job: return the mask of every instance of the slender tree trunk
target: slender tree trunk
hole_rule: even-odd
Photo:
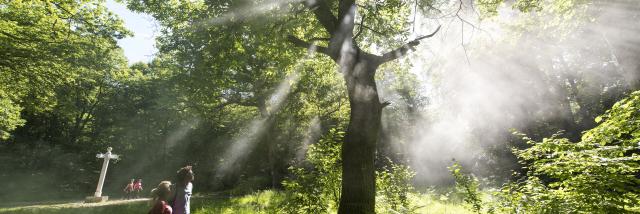
[[[351,112],[350,115],[350,120],[342,149],[342,159],[343,163],[342,172],[342,193],[338,213],[343,214],[374,213],[375,201],[375,169],[374,164],[376,144],[380,127],[381,112],[382,106],[379,100],[375,79],[375,72],[377,68],[377,64],[366,55],[357,54],[357,56],[352,63],[347,62],[341,66],[349,66],[352,69],[343,69],[344,75],[346,81]]]

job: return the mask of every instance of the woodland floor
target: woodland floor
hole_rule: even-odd
[[[51,203],[31,205],[25,205],[9,207],[0,207],[0,213],[33,214],[74,214],[89,213],[96,214],[119,213],[146,213],[150,207],[149,198],[140,198],[142,199],[124,200],[117,199],[102,203],[85,203],[80,201],[63,203]],[[282,194],[270,191],[265,191],[248,195],[236,197],[228,197],[212,195],[206,196],[201,196],[192,198],[192,213],[197,214],[240,213],[278,213],[277,204],[283,200]],[[457,214],[472,213],[459,203],[451,203],[444,201],[436,200],[431,197],[426,196],[419,198],[415,205],[417,213],[450,214]]]

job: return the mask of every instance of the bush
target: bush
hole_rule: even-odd
[[[411,213],[416,207],[411,207],[408,198],[408,194],[414,191],[411,181],[415,175],[415,172],[409,167],[405,165],[394,163],[388,159],[389,165],[385,167],[381,170],[376,172],[376,177],[377,199],[376,208],[379,213],[384,213],[391,211],[405,213]]]
[[[527,149],[513,151],[529,171],[525,180],[506,184],[497,195],[499,199],[498,208],[505,212],[514,213],[631,213],[638,209],[638,198],[640,182],[638,178],[640,166],[640,158],[637,153],[640,149],[640,90],[633,93],[627,98],[617,103],[603,115],[597,118],[598,126],[584,133],[580,142],[574,143],[564,138],[558,138],[559,134],[554,135],[539,142],[523,137],[532,146]]]
[[[462,173],[462,167],[458,163],[454,163],[454,165],[448,168],[455,180],[455,186],[457,194],[459,194],[464,201],[465,202],[471,205],[471,210],[479,214],[482,210],[482,200],[480,196],[479,189],[479,184],[477,179],[475,176]]]
[[[344,135],[344,132],[337,129],[331,129],[319,142],[313,145],[309,146],[306,156],[306,161],[302,167],[290,167],[291,177],[282,182],[285,187],[287,198],[284,208],[287,213],[326,213],[335,211],[339,204],[341,192],[341,146]],[[397,212],[406,213],[411,213],[415,208],[410,206],[408,194],[414,190],[410,182],[415,174],[409,167],[399,164],[394,163],[389,160],[389,164],[382,170],[376,172],[376,181],[377,195],[376,212],[381,213]]]
[[[291,177],[282,182],[286,190],[288,198],[285,207],[290,213],[325,213],[332,209],[336,208],[339,203],[340,198],[341,178],[341,143],[344,136],[344,132],[337,129],[331,129],[318,143],[309,146],[306,156],[306,167],[289,167]]]
[[[242,176],[233,189],[229,190],[229,195],[236,196],[251,194],[255,192],[261,188],[259,187],[264,187],[269,185],[270,181],[270,178],[262,176],[257,176],[246,178]]]

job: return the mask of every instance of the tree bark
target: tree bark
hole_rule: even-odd
[[[338,214],[354,214],[375,213],[375,161],[376,147],[381,121],[381,111],[384,105],[380,103],[375,80],[375,74],[379,65],[402,57],[419,45],[420,40],[431,37],[439,31],[440,26],[431,34],[419,37],[397,48],[379,56],[362,51],[355,42],[353,31],[355,23],[356,5],[354,0],[341,0],[338,5],[338,17],[334,16],[330,8],[330,2],[319,0],[317,1],[307,1],[307,7],[314,12],[316,18],[331,37],[327,47],[320,46],[306,42],[292,35],[287,38],[295,45],[327,55],[338,64],[346,82],[351,111],[349,124],[347,128],[347,132],[342,147],[342,180],[340,204],[338,210]]]
[[[367,54],[358,54],[353,58],[353,62],[343,62],[344,72],[350,104],[350,120],[342,147],[342,159],[343,163],[342,172],[342,193],[338,213],[343,214],[374,213],[375,201],[375,167],[374,165],[376,144],[378,139],[378,134],[380,127],[381,112],[382,106],[380,103],[375,80],[375,73],[378,66],[376,62]]]

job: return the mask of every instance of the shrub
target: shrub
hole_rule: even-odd
[[[376,171],[376,176],[377,200],[376,207],[379,213],[385,213],[389,211],[409,213],[415,209],[409,205],[408,194],[414,191],[411,181],[415,175],[415,172],[409,167],[405,165],[395,163],[388,159],[389,164],[381,170]]]
[[[457,194],[459,194],[465,202],[471,205],[471,210],[478,213],[482,212],[482,200],[480,196],[479,189],[479,185],[478,181],[476,177],[472,175],[463,173],[462,168],[456,161],[452,167],[448,167],[451,173],[455,180],[455,186]]]
[[[584,133],[580,142],[574,143],[564,138],[559,138],[557,134],[538,142],[523,137],[532,147],[522,150],[513,151],[529,171],[525,180],[508,184],[503,187],[501,192],[497,194],[499,201],[498,208],[505,212],[516,213],[630,213],[637,208],[640,182],[638,178],[640,166],[640,158],[637,153],[640,149],[640,90],[617,103],[603,115],[597,118],[598,126]]]
[[[336,208],[340,201],[341,170],[340,159],[341,151],[341,143],[345,133],[337,129],[331,129],[318,143],[309,146],[306,156],[306,167],[289,167],[291,177],[282,182],[287,192],[288,199],[285,208],[289,213],[325,213],[332,208]]]
[[[300,167],[290,167],[289,170],[291,176],[283,182],[287,196],[286,204],[284,206],[285,213],[327,213],[335,210],[339,204],[341,192],[341,146],[344,135],[344,132],[337,129],[331,129],[326,135],[321,138],[319,142],[309,147],[304,165]],[[399,212],[406,213],[410,213],[415,209],[410,206],[408,195],[413,189],[410,182],[415,174],[409,167],[389,161],[389,164],[382,170],[376,172],[376,179],[377,197],[376,210],[380,213]]]

